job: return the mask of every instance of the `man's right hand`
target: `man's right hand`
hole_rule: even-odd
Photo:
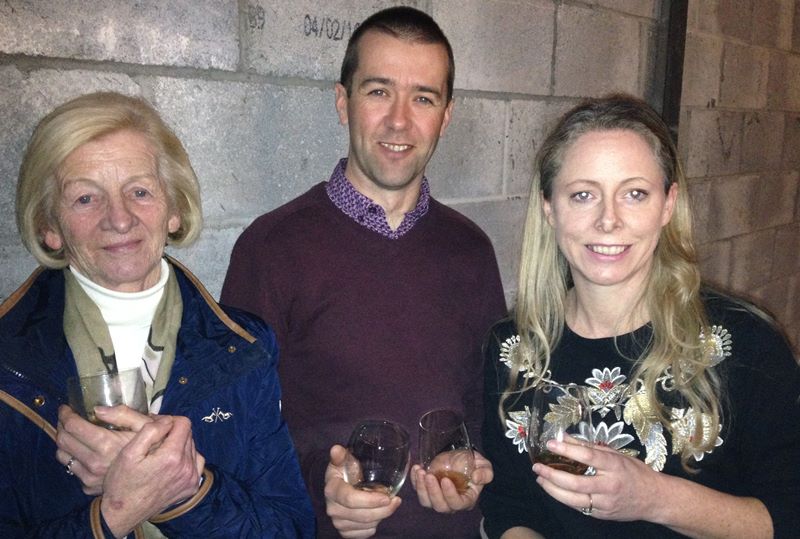
[[[343,468],[347,452],[345,448],[340,445],[334,445],[330,451],[330,459],[325,476],[325,484],[326,512],[331,518],[334,526],[345,539],[358,539],[371,537],[375,534],[378,524],[384,519],[392,515],[400,505],[402,500],[396,496],[390,497],[382,493],[360,490],[345,482],[343,476]]]

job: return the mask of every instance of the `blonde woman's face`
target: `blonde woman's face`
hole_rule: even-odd
[[[671,219],[678,187],[673,184],[668,193],[664,193],[664,175],[649,145],[639,134],[628,130],[606,130],[586,133],[575,140],[565,153],[560,171],[554,182],[551,200],[544,200],[544,209],[548,222],[554,229],[559,247],[569,264],[577,290],[587,287],[614,287],[625,286],[642,287],[650,271],[655,251],[662,229]]]
[[[117,291],[132,292],[144,290],[155,285],[160,276],[160,262],[168,234],[177,231],[180,225],[180,217],[169,209],[167,195],[158,176],[156,152],[144,135],[133,131],[120,131],[82,145],[70,154],[60,166],[57,176],[61,188],[56,210],[60,230],[46,229],[44,236],[45,244],[55,251],[63,247],[69,264],[98,285]]]

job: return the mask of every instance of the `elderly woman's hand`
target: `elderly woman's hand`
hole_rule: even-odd
[[[205,462],[204,457],[197,452],[193,440],[190,421],[185,416],[153,416],[153,421],[142,425],[141,429],[121,451],[110,467],[103,483],[102,515],[110,529],[118,536],[126,535],[137,525],[170,507],[191,497],[198,491]]]
[[[117,457],[122,448],[132,440],[136,432],[140,431],[143,425],[153,421],[151,417],[137,412],[123,405],[112,408],[97,407],[96,414],[104,421],[126,430],[111,430],[92,424],[73,411],[70,407],[63,405],[59,408],[59,419],[57,427],[57,446],[56,459],[81,481],[84,493],[91,495],[103,494],[103,482],[110,465]]]

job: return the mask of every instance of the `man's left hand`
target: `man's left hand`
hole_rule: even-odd
[[[440,482],[433,473],[428,473],[420,465],[413,465],[410,475],[412,483],[417,493],[420,504],[425,507],[431,508],[440,513],[452,513],[463,510],[469,510],[474,507],[484,486],[493,480],[493,469],[491,463],[478,452],[474,452],[475,462],[475,468],[472,472],[467,490],[463,494],[459,493],[454,483],[449,478],[443,478]]]

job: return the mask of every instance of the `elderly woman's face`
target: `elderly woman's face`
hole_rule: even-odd
[[[61,190],[56,212],[60,230],[45,230],[45,245],[55,250],[64,247],[68,263],[98,285],[117,291],[132,292],[144,290],[156,284],[160,276],[160,262],[168,233],[177,231],[180,225],[180,216],[170,209],[164,187],[158,177],[156,152],[145,136],[135,131],[126,130],[111,134],[80,146],[65,159],[59,168],[57,175]]]

